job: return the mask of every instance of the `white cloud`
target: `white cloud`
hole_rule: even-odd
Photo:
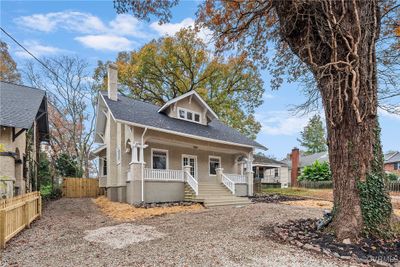
[[[23,44],[31,53],[37,57],[53,55],[63,52],[67,52],[67,51],[56,47],[44,45],[36,41],[25,41]],[[21,58],[29,58],[31,57],[28,53],[21,49],[20,49],[15,52],[16,56],[17,56]]]
[[[276,97],[275,96],[271,94],[264,94],[263,96],[264,100],[272,99]]]
[[[109,31],[113,34],[135,36],[141,38],[148,38],[149,34],[144,31],[144,24],[134,17],[130,15],[124,14],[120,14],[116,16],[116,18],[109,23],[110,27]]]
[[[158,24],[158,22],[154,22],[150,24],[150,28],[151,28],[161,35],[168,35],[172,36],[173,35],[181,29],[184,28],[191,26],[193,27],[195,21],[191,18],[187,18],[178,23],[172,23]]]
[[[36,30],[46,32],[50,32],[55,31],[59,29],[65,29],[71,31],[83,33],[102,32],[108,30],[101,20],[97,17],[88,13],[79,12],[73,11],[65,11],[63,12],[54,12],[43,14],[35,14],[28,16],[24,16],[16,18],[15,21],[19,26],[25,27],[32,30]]]
[[[382,117],[384,117],[396,120],[400,120],[400,115],[394,114],[382,109],[383,108],[378,108],[378,114]],[[397,108],[396,111],[400,113],[400,108]]]
[[[124,37],[115,35],[110,35],[107,34],[103,35],[89,35],[77,37],[74,39],[76,40],[83,44],[84,46],[98,50],[118,51],[122,51],[129,50],[133,48],[134,42]]]
[[[302,130],[309,120],[314,114],[309,114],[301,117],[293,116],[290,112],[284,111],[271,111],[264,114],[259,113],[255,114],[257,120],[261,123],[262,127],[261,132],[270,135],[296,135]]]

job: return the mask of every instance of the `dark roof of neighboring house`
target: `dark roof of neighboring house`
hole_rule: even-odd
[[[111,111],[115,119],[125,121],[169,131],[191,135],[222,141],[234,143],[266,149],[264,146],[244,136],[234,129],[224,124],[217,119],[212,120],[208,125],[204,125],[186,121],[170,117],[163,113],[159,113],[158,111],[160,107],[156,105],[129,98],[124,96],[118,95],[118,101],[110,100],[107,96],[107,92],[102,92],[103,98]]]
[[[253,166],[260,165],[274,165],[287,166],[287,164],[281,161],[276,160],[269,158],[265,156],[259,155],[255,154],[257,155],[254,155]]]
[[[300,159],[299,166],[300,168],[311,165],[316,161],[318,160],[321,163],[325,162],[329,162],[329,156],[328,152],[321,152],[317,153],[309,155],[305,155],[300,153]],[[291,160],[287,158],[282,161],[285,162],[291,169]]]
[[[0,125],[10,127],[30,129],[38,114],[38,113],[42,108],[44,112],[47,112],[46,99],[46,91],[21,85],[0,81]],[[48,128],[47,115],[45,115],[39,123],[39,131],[43,133],[48,133]]]
[[[391,163],[400,162],[400,152],[396,151],[397,152],[393,152],[385,154],[384,157],[385,163]]]

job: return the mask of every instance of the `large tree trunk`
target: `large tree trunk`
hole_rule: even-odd
[[[383,182],[384,175],[379,127],[377,120],[377,92],[375,42],[379,34],[379,12],[376,1],[345,0],[341,1],[306,1],[276,1],[275,5],[281,26],[281,35],[293,51],[309,66],[315,77],[321,94],[327,122],[329,155],[334,187],[334,201],[335,207],[333,224],[337,237],[342,240],[348,238],[356,241],[363,230],[374,232],[388,230],[391,210],[390,201],[384,189]]]

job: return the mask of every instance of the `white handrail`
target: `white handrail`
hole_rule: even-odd
[[[193,190],[195,193],[197,197],[198,194],[198,181],[187,171],[184,172],[185,176],[185,180]]]
[[[229,179],[236,183],[247,183],[246,178],[244,175],[236,174],[225,174]]]
[[[184,177],[183,172],[182,170],[159,169],[153,169],[145,168],[144,171],[144,179],[147,180],[171,181],[184,181]]]
[[[221,173],[222,177],[222,183],[233,193],[231,194],[235,194],[235,182],[230,179],[223,173]]]

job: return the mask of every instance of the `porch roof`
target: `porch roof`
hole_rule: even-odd
[[[172,118],[163,113],[158,112],[160,108],[159,106],[136,100],[120,95],[118,97],[118,101],[114,101],[109,99],[106,92],[101,92],[101,96],[115,119],[127,123],[132,123],[142,127],[150,127],[156,130],[188,136],[193,138],[206,139],[217,142],[225,142],[252,147],[254,147],[267,150],[264,146],[252,140],[241,134],[236,130],[224,124],[217,119],[212,120],[208,125],[204,125],[178,119]]]

